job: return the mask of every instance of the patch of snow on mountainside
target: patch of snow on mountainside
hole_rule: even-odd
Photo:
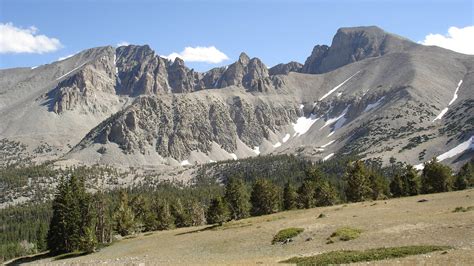
[[[283,145],[279,142],[276,143],[272,146],[275,148],[281,147],[279,146]]]
[[[84,63],[79,66],[70,71],[56,79],[57,80],[59,80],[67,76],[81,67],[87,63]]]
[[[255,154],[259,155],[260,154],[260,150],[259,146],[255,146],[253,150],[255,153]]]
[[[330,145],[336,141],[334,140],[331,141],[321,146],[321,148],[324,148]]]
[[[455,147],[448,151],[436,157],[438,161],[442,161],[446,159],[451,158],[460,154],[468,150],[474,150],[474,136],[473,136],[466,141],[461,143]],[[424,164],[422,162],[421,164],[415,165],[414,168],[418,170],[422,170],[424,168]]]
[[[365,112],[369,111],[379,106],[382,102],[385,97],[384,95],[383,97],[382,97],[374,103],[372,104],[368,104],[364,111]]]
[[[283,138],[282,141],[284,143],[288,141],[290,137],[290,134],[287,133]]]
[[[236,154],[232,153],[230,153],[230,156],[235,160],[237,160],[238,159]]]
[[[342,82],[320,98],[319,101],[320,101],[331,95],[331,94],[341,87],[347,82],[360,72],[361,71],[358,71],[347,79]]]
[[[328,119],[325,123],[320,129],[321,130],[326,127],[337,122],[341,119],[344,120],[336,125],[339,126],[336,128],[335,126],[334,131],[341,127],[345,121],[346,119],[343,117],[345,116],[347,112],[349,107],[346,107],[342,113],[338,116],[333,118]]]
[[[329,159],[333,156],[334,156],[334,153],[332,153],[328,155],[323,158],[322,161],[325,161]]]
[[[448,102],[448,107],[444,108],[436,118],[431,121],[434,122],[437,120],[440,120],[446,114],[449,109],[448,108],[451,104],[455,102],[455,101],[458,97],[458,95],[457,94],[459,89],[462,84],[463,80],[460,80],[455,90],[453,97],[449,103]]]
[[[294,136],[297,136],[305,134],[318,119],[314,114],[311,114],[309,118],[304,117],[299,117],[296,123],[292,123],[293,127],[293,128],[295,132]]]
[[[189,161],[188,160],[184,160],[179,164],[182,166],[191,165]]]

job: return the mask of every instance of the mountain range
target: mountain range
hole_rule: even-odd
[[[203,73],[188,68],[180,57],[172,61],[156,54],[148,45],[108,46],[89,49],[63,60],[32,68],[0,69],[0,165],[30,162],[38,163],[52,160],[59,164],[107,164],[117,166],[150,167],[176,167],[269,154],[294,154],[316,160],[326,160],[342,154],[351,154],[386,163],[392,158],[422,167],[422,163],[434,157],[456,168],[474,156],[474,57],[433,46],[424,46],[376,27],[339,28],[330,45],[316,45],[304,63],[292,62],[279,64],[269,68],[258,58],[241,53],[237,61],[227,66],[215,68]]]

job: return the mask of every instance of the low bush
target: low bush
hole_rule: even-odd
[[[330,237],[332,238],[336,238],[342,241],[347,241],[355,239],[359,237],[362,231],[362,230],[354,228],[348,227],[338,228],[335,232],[332,233]]]
[[[289,228],[281,230],[273,237],[272,244],[283,242],[288,239],[290,239],[298,235],[304,231],[304,229],[302,228]]]
[[[295,257],[281,262],[284,263],[290,263],[300,265],[321,265],[344,264],[359,262],[364,262],[404,257],[412,255],[424,254],[437,251],[443,251],[451,248],[450,247],[444,246],[404,246],[400,247],[381,248],[358,251],[347,250],[339,251],[333,251],[309,257]]]

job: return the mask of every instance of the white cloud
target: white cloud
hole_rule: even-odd
[[[195,47],[186,47],[182,52],[178,53],[175,52],[165,57],[173,61],[177,56],[187,62],[199,62],[212,63],[214,64],[222,62],[229,59],[224,53],[220,51],[214,46],[204,47],[199,46]]]
[[[117,42],[117,47],[123,46],[127,46],[131,44],[130,43],[126,41],[122,41],[118,43]]]
[[[40,54],[55,51],[62,47],[62,45],[59,40],[55,38],[51,38],[44,35],[38,35],[38,30],[36,27],[32,26],[28,28],[20,28],[16,27],[11,23],[0,23],[0,53],[36,53]]]
[[[460,53],[469,54],[474,54],[474,26],[468,26],[463,28],[449,27],[447,35],[437,34],[430,34],[426,36],[424,40],[419,43],[426,45],[434,45],[455,51]]]

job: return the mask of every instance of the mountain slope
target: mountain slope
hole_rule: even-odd
[[[353,153],[385,163],[392,157],[416,165],[448,151],[467,141],[474,135],[473,86],[474,57],[435,47],[422,46],[376,27],[358,27],[338,29],[331,46],[316,46],[304,65],[293,62],[268,69],[259,58],[250,58],[244,53],[231,65],[200,73],[186,67],[181,59],[170,61],[157,55],[147,46],[100,47],[87,50],[68,59],[33,69],[0,70],[0,112],[1,116],[0,137],[4,142],[17,141],[25,146],[21,154],[28,154],[33,160],[58,159],[73,162],[142,166],[146,165],[159,166],[164,164],[175,166],[275,153],[295,153],[315,160],[328,159],[339,153]],[[442,157],[446,162],[457,166],[473,156],[469,144],[467,149]],[[15,158],[10,153],[3,158]]]

